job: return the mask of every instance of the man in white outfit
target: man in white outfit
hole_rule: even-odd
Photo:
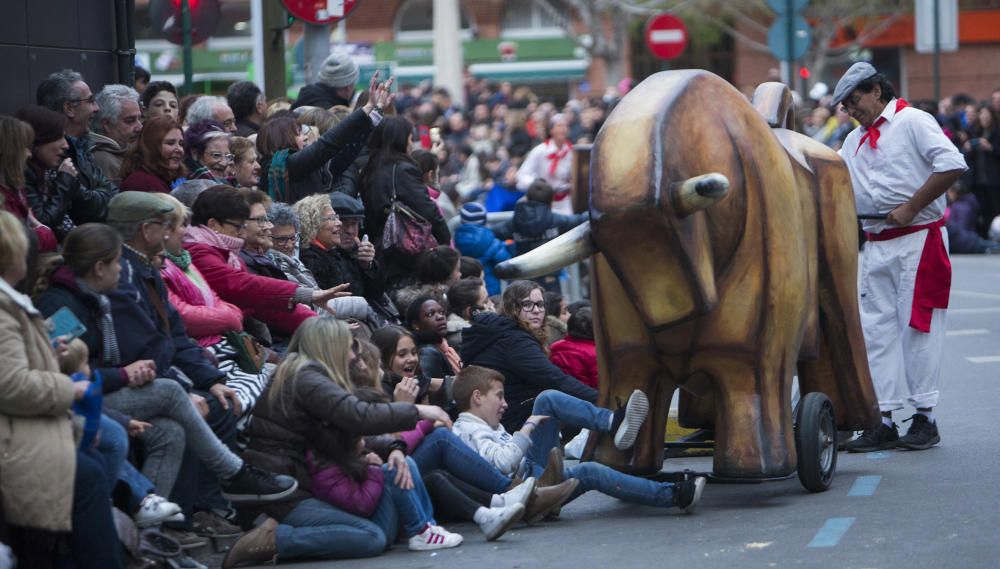
[[[861,264],[860,310],[871,372],[882,415],[882,424],[848,443],[849,452],[868,452],[898,447],[922,451],[941,441],[933,411],[938,402],[938,387],[951,279],[951,267],[947,251],[947,234],[943,219],[946,203],[945,192],[967,168],[964,158],[931,115],[909,106],[904,99],[897,98],[891,83],[869,63],[855,63],[838,82],[834,94],[834,105],[842,103],[844,110],[862,125],[848,135],[839,153],[849,168],[859,214],[876,214],[885,218],[862,220],[867,239]],[[909,391],[908,403],[917,409],[907,434],[900,438],[891,412],[904,409],[903,401],[896,398],[897,389],[904,378]]]
[[[565,114],[556,114],[549,120],[549,138],[532,149],[517,172],[517,189],[525,193],[534,181],[540,178],[546,180],[556,192],[551,206],[553,212],[565,215],[573,215],[573,211],[570,196],[572,177],[573,154],[572,145],[568,140],[569,124]]]

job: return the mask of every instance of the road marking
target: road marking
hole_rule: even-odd
[[[856,518],[852,517],[844,517],[840,518],[829,518],[820,529],[808,545],[811,548],[820,548],[835,547],[853,524]]]
[[[968,357],[966,358],[969,362],[978,364],[987,363],[1000,363],[1000,355],[996,355],[994,356],[988,356]]]
[[[969,314],[992,313],[1000,312],[1000,307],[983,307],[981,308],[959,308],[949,309],[946,311],[950,314],[956,313],[959,314]]]
[[[1000,300],[1000,295],[996,294],[971,291],[960,290],[952,289],[950,294],[956,294],[962,296]]]
[[[865,476],[859,476],[855,481],[848,494],[849,497],[862,496],[873,496],[881,479],[881,475],[867,475]]]
[[[990,334],[990,329],[957,329],[955,330],[950,330],[946,331],[946,336],[964,336],[985,335]]]
[[[889,453],[885,451],[878,451],[876,452],[872,452],[867,454],[869,460],[879,460],[884,459],[889,457]]]

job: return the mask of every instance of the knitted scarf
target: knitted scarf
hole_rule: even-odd
[[[105,365],[114,367],[121,365],[121,356],[111,313],[111,307],[109,299],[89,286],[85,281],[78,279],[77,283],[80,293],[94,300],[98,304],[99,315],[97,326],[101,336],[102,348],[101,360]]]
[[[182,248],[180,253],[176,255],[173,254],[168,251],[164,250],[163,256],[169,259],[182,271],[186,271],[190,265],[192,261],[190,253]]]
[[[242,270],[243,268],[239,258],[239,252],[243,246],[245,240],[218,233],[205,226],[192,226],[187,228],[186,232],[183,239],[183,243],[199,243],[208,245],[229,251],[227,263],[234,268]]]
[[[267,187],[269,195],[273,201],[283,202],[288,203],[288,184],[287,161],[290,152],[287,148],[278,151],[272,156],[267,175]]]

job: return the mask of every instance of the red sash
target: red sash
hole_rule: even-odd
[[[924,244],[917,270],[909,326],[921,332],[929,333],[934,308],[946,309],[949,303],[952,269],[940,229],[945,223],[944,218],[930,223],[904,227],[888,228],[877,234],[865,233],[868,241],[884,241],[925,230],[929,232]]]

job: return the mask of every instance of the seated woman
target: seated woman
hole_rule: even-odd
[[[235,136],[230,140],[230,149],[233,156],[233,175],[238,188],[257,189],[259,182],[261,169],[254,143],[247,138]]]
[[[167,287],[170,302],[179,312],[188,335],[204,348],[211,352],[218,361],[218,368],[226,374],[226,385],[236,391],[239,401],[236,415],[239,419],[247,416],[267,383],[269,370],[263,369],[255,373],[240,368],[237,349],[230,342],[224,334],[243,331],[243,313],[238,307],[222,300],[207,284],[198,270],[192,263],[190,253],[183,248],[182,241],[189,224],[190,212],[184,205],[167,193],[158,196],[173,208],[173,212],[165,215],[171,229],[165,242],[164,260],[160,273]]]
[[[0,198],[2,202],[0,208],[13,214],[33,231],[39,243],[39,252],[53,252],[59,247],[55,235],[49,227],[40,223],[31,211],[25,189],[25,178],[24,174],[34,138],[33,128],[25,122],[12,117],[0,116]]]
[[[484,281],[478,278],[464,278],[453,284],[448,290],[447,295],[448,312],[446,340],[453,349],[460,350],[462,339],[462,330],[471,326],[471,322],[473,315],[486,308],[489,298]]]
[[[8,542],[22,566],[48,568],[64,565],[66,559],[60,559],[60,540],[69,533],[73,559],[80,568],[120,568],[124,566],[110,508],[110,493],[102,459],[93,449],[77,450],[69,411],[74,401],[82,398],[89,385],[87,381],[75,382],[61,373],[42,316],[28,297],[16,291],[15,287],[27,274],[28,239],[23,225],[10,213],[0,210],[0,363],[0,420],[4,425],[4,451],[0,456],[2,515],[8,527]]]
[[[463,331],[462,359],[465,364],[485,367],[499,371],[505,378],[505,395],[509,406],[501,422],[508,432],[519,431],[531,412],[531,401],[546,389],[554,389],[592,403],[597,400],[597,391],[565,373],[549,361],[546,353],[545,320],[545,304],[542,285],[529,281],[515,281],[504,290],[498,314],[482,312],[473,318],[473,325]]]
[[[184,248],[191,253],[192,261],[209,285],[222,299],[239,307],[247,317],[253,317],[265,323],[275,332],[290,335],[307,319],[316,315],[306,304],[325,304],[329,299],[348,295],[345,285],[323,290],[302,286],[293,282],[250,274],[238,254],[243,246],[243,236],[251,208],[240,191],[229,186],[217,186],[200,193],[192,208],[192,225],[184,234]]]
[[[310,271],[300,259],[298,253],[298,245],[300,237],[300,224],[298,216],[292,206],[279,202],[272,202],[268,208],[267,214],[273,225],[271,232],[272,247],[271,253],[275,261],[288,279],[301,285],[313,288],[319,288],[315,278]]]
[[[120,171],[122,178],[120,189],[124,191],[136,191],[170,193],[175,181],[186,176],[187,172],[184,163],[183,133],[178,123],[168,116],[159,116],[145,122],[139,140],[126,153]]]
[[[231,135],[220,122],[210,120],[205,120],[190,126],[184,134],[184,142],[186,154],[185,162],[190,172],[189,179],[206,179],[214,181],[220,184],[230,184],[229,179],[233,158],[230,148],[230,141]]]
[[[351,333],[346,323],[330,318],[314,318],[303,323],[292,337],[287,354],[258,403],[247,431],[250,441],[245,456],[253,465],[295,476],[301,487],[286,500],[265,505],[263,509],[270,518],[235,543],[224,560],[223,567],[228,568],[243,563],[259,563],[272,560],[357,558],[378,555],[394,542],[398,526],[394,516],[368,520],[348,513],[312,496],[307,453],[314,448],[333,443],[338,435],[363,436],[412,429],[420,418],[450,424],[450,420],[440,408],[409,403],[366,403],[354,396],[348,377],[352,356]],[[392,453],[389,466],[400,471],[408,468],[402,453]]]
[[[294,490],[295,482],[250,468],[218,439],[196,408],[180,383],[171,379],[155,378],[156,368],[152,360],[140,360],[127,363],[120,361],[119,343],[109,299],[105,295],[118,287],[121,270],[122,240],[115,230],[104,224],[87,224],[77,228],[68,235],[63,246],[64,263],[51,276],[49,289],[38,299],[42,313],[51,314],[63,306],[68,307],[86,328],[83,338],[90,353],[92,369],[99,370],[104,383],[104,405],[152,425],[139,437],[146,445],[146,459],[141,470],[162,495],[169,496],[179,473],[185,449],[191,450],[222,483],[223,492],[233,501],[259,500],[261,495],[271,495],[269,499],[278,499]]]
[[[24,171],[25,181],[25,191],[31,211],[38,222],[51,228],[60,240],[77,224],[103,221],[107,214],[107,206],[112,196],[104,191],[90,188],[83,184],[74,165],[73,160],[63,156],[69,147],[66,138],[67,119],[65,115],[39,106],[30,105],[18,110],[17,117],[31,126],[34,132],[31,154]]]

